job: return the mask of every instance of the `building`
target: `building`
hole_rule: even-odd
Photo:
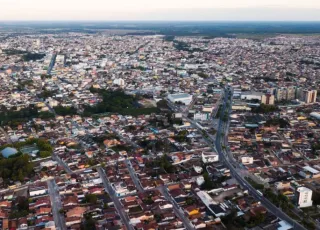
[[[41,196],[47,194],[47,188],[43,186],[30,186],[29,189],[29,195],[30,197]]]
[[[302,94],[301,101],[302,101],[307,104],[315,103],[316,102],[317,94],[317,90],[304,90]]]
[[[278,190],[289,189],[291,187],[291,183],[290,182],[280,181],[281,182],[276,182],[274,185],[277,191]]]
[[[304,166],[300,172],[299,171],[299,175],[303,177],[304,178],[320,178],[320,171],[319,171],[312,167],[308,166]]]
[[[287,92],[286,99],[287,100],[292,100],[296,99],[296,87],[294,86],[289,86],[291,87],[286,88],[286,94]]]
[[[244,157],[241,157],[241,160],[242,164],[246,165],[247,164],[253,164],[253,157],[246,156],[242,156]]]
[[[169,93],[168,98],[172,103],[176,103],[178,102],[182,103],[186,105],[189,105],[191,102],[193,98],[192,95],[184,93],[180,93],[176,94],[170,94]]]
[[[209,194],[203,191],[198,191],[200,192],[197,192],[198,197],[199,197],[204,204],[205,204],[209,211],[210,211],[217,217],[225,216],[226,215],[226,211],[224,206],[222,205],[224,204],[216,204],[215,200],[214,202],[213,200]]]
[[[243,92],[241,95],[241,100],[256,100],[261,101],[263,93],[259,92],[254,92],[246,91],[248,92]]]
[[[194,116],[194,120],[198,120],[203,121],[211,119],[210,118],[210,114],[208,113],[195,113]]]
[[[204,163],[208,163],[217,162],[219,161],[219,155],[217,153],[213,152],[202,152],[202,160]]]
[[[311,205],[313,204],[312,197],[312,190],[308,188],[304,187],[298,187],[296,193],[297,197],[297,201],[298,207],[302,208],[307,207],[313,206]]]
[[[270,94],[263,94],[262,96],[261,103],[263,104],[270,105],[274,105],[275,99],[274,95]]]
[[[122,79],[115,79],[113,82],[114,85],[119,85],[117,86],[123,87],[125,85],[125,81]]]
[[[314,112],[310,113],[310,116],[316,118],[318,120],[320,120],[320,113]]]
[[[282,87],[283,88],[277,88],[276,91],[276,97],[277,101],[280,101],[287,100],[287,89]]]

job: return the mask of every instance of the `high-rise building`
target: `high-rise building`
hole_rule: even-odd
[[[275,99],[274,95],[270,94],[263,94],[262,96],[261,103],[263,104],[270,105],[274,105]]]
[[[316,102],[317,94],[317,90],[304,90],[302,94],[301,101],[303,101],[307,104],[314,103]]]
[[[279,101],[286,100],[287,98],[287,89],[282,87],[283,88],[278,88],[276,91],[276,97],[277,101]]]
[[[286,98],[286,100],[292,100],[296,99],[296,88],[295,86],[291,86],[287,88],[286,89],[287,93]]]
[[[296,90],[296,99],[300,99],[302,96],[303,92],[303,88],[301,87],[297,87]]]
[[[297,203],[298,207],[305,208],[303,207],[308,207],[312,206],[313,203],[312,198],[312,190],[308,188],[304,187],[298,187],[296,193],[297,199]]]

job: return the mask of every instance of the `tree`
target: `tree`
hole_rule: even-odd
[[[203,175],[204,181],[204,185],[203,183],[202,188],[206,190],[210,190],[214,188],[214,184],[212,180],[207,172],[206,171]]]
[[[85,200],[84,198],[85,202],[92,204],[96,204],[97,202],[97,196],[94,194],[88,194],[86,195],[85,196]]]
[[[257,113],[269,113],[278,111],[278,107],[273,105],[268,105],[262,104],[258,107],[254,108],[252,108],[252,112]]]
[[[47,151],[40,151],[39,155],[41,158],[45,158],[51,156],[51,152]]]
[[[96,230],[95,222],[92,218],[91,216],[86,216],[85,219],[84,223],[81,226],[81,230]]]

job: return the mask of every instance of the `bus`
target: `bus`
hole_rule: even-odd
[[[260,190],[256,190],[259,195],[262,196],[263,196],[263,194]]]

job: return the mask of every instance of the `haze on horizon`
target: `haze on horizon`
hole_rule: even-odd
[[[88,1],[78,0],[57,0],[53,1],[39,0],[0,0],[1,13],[0,16],[0,21],[12,21],[33,20],[37,21],[64,20],[84,20],[88,21],[103,20],[107,21],[118,20],[159,20],[163,21],[178,20],[199,20],[203,21],[220,20],[263,21],[320,21],[320,1],[318,0],[250,0],[226,0],[222,1],[210,0],[163,0],[159,1],[141,0],[92,0]]]

